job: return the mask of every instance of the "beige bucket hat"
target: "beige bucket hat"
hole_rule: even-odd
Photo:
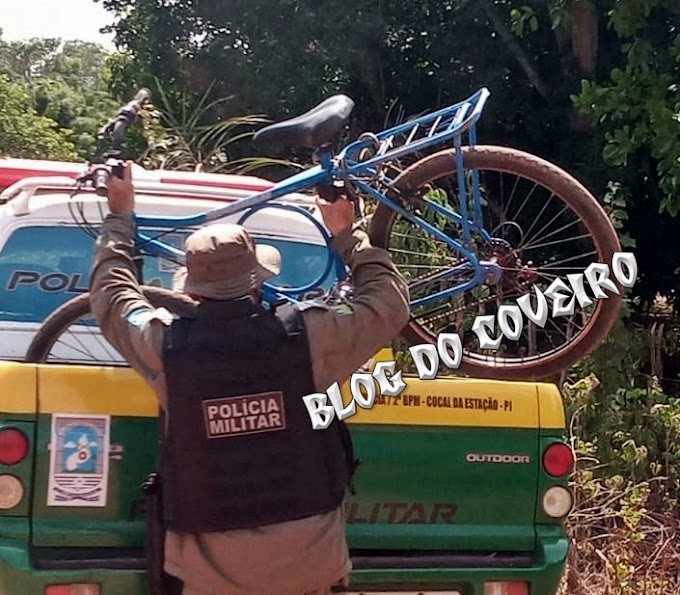
[[[244,296],[260,286],[265,279],[280,274],[281,264],[281,255],[277,249],[268,245],[256,245],[249,233],[242,226],[234,224],[213,224],[202,228],[191,234],[185,242],[186,266],[177,270],[173,278],[173,290],[211,299],[236,299]]]

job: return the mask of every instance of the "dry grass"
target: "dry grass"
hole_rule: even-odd
[[[571,540],[571,548],[567,567],[559,595],[669,595],[680,594],[680,522],[675,499],[670,497],[663,478],[657,478],[653,481],[636,484],[617,485],[615,481],[597,481],[586,487],[574,486],[577,497],[577,506],[571,517],[568,527]]]

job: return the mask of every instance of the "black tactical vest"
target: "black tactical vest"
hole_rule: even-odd
[[[327,429],[314,430],[301,397],[315,392],[309,348],[301,314],[292,306],[284,306],[274,314],[247,298],[231,301],[204,301],[197,307],[195,317],[175,320],[166,335],[163,355],[168,397],[166,428],[161,454],[164,517],[167,528],[181,532],[209,532],[252,527],[303,518],[329,511],[340,505],[354,469],[354,459],[350,436],[344,423],[335,419]]]

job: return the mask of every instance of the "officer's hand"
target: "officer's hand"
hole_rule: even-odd
[[[336,236],[346,230],[351,228],[354,221],[354,204],[345,197],[341,197],[334,202],[329,202],[321,198],[317,198],[317,203],[321,211],[322,217],[325,224],[332,236]]]
[[[123,167],[123,178],[118,178],[113,172],[109,178],[108,187],[108,205],[111,212],[117,214],[128,214],[133,212],[135,206],[134,193],[134,189],[132,183],[132,163],[128,160]]]

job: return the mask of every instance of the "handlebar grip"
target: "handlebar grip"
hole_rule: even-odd
[[[129,103],[122,107],[120,111],[121,117],[127,119],[128,124],[137,117],[143,106],[151,97],[151,91],[147,88],[141,88]]]
[[[98,169],[94,172],[93,179],[93,187],[95,188],[95,192],[98,196],[105,197],[108,195],[108,182],[110,177],[109,172],[105,169]]]
[[[147,88],[141,88],[134,97],[133,101],[141,106],[145,103],[151,99],[151,91]]]

